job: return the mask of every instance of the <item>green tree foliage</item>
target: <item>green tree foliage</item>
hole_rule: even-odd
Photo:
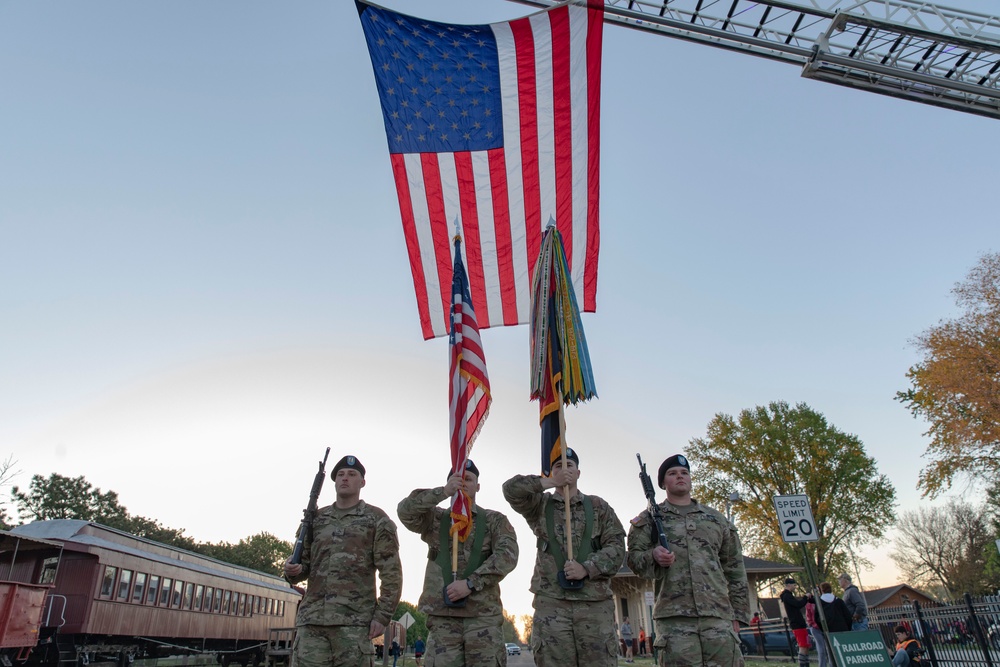
[[[914,416],[928,421],[931,441],[925,453],[930,462],[921,473],[918,484],[925,494],[934,497],[950,487],[958,474],[992,481],[1000,474],[1000,252],[983,255],[964,281],[957,284],[952,291],[963,315],[951,320],[943,320],[915,338],[914,343],[923,356],[922,361],[910,368],[907,374],[911,387],[895,396]]]
[[[523,630],[523,635],[522,640],[525,645],[530,645],[532,635],[533,623],[533,616],[530,614],[524,614],[519,617],[520,619]]]
[[[17,505],[18,513],[23,520],[80,519],[108,524],[127,518],[127,510],[119,503],[117,493],[110,491],[103,493],[91,484],[82,476],[72,478],[53,473],[47,478],[33,474],[27,493],[16,486],[12,488],[12,496]]]
[[[520,643],[520,637],[514,622],[516,617],[503,609],[503,632],[504,642],[507,643],[515,642]]]
[[[891,556],[906,579],[916,585],[931,590],[941,590],[947,599],[957,599],[967,592],[973,595],[992,593],[1000,584],[986,569],[991,555],[996,553],[995,536],[987,507],[953,499],[944,506],[923,508],[902,512],[896,527],[897,536]]]
[[[269,532],[262,532],[233,544],[224,542],[216,544],[203,544],[196,547],[198,551],[212,557],[229,563],[280,576],[282,572],[284,562],[291,554],[293,546],[290,542],[281,540]]]
[[[27,492],[13,486],[12,497],[17,505],[20,518],[28,520],[74,519],[96,522],[141,537],[172,546],[212,557],[225,562],[280,576],[282,563],[291,553],[293,545],[268,533],[263,532],[241,540],[236,544],[221,542],[217,544],[199,542],[184,534],[184,530],[167,527],[155,520],[131,514],[119,503],[117,492],[103,492],[85,480],[83,476],[71,478],[54,473],[47,478],[37,475],[33,475]],[[3,484],[3,467],[0,463],[0,484]]]
[[[879,473],[874,459],[867,455],[862,442],[856,436],[844,433],[828,423],[823,415],[801,403],[792,408],[786,402],[776,402],[742,411],[737,418],[719,413],[708,424],[706,437],[693,439],[687,453],[696,466],[693,476],[696,499],[721,508],[734,490],[744,500],[732,508],[747,553],[756,557],[787,562],[802,562],[801,547],[783,542],[772,500],[774,495],[807,494],[820,539],[807,544],[807,553],[822,580],[848,568],[850,551],[858,546],[880,542],[894,519],[895,491],[887,477]]]
[[[407,629],[406,640],[407,645],[412,646],[419,637],[426,642],[428,634],[426,613],[419,611],[415,605],[405,601],[400,601],[393,616],[393,620],[398,621],[405,613],[409,612],[415,620],[413,624]]]

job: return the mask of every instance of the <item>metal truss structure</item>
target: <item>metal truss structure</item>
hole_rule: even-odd
[[[1000,17],[921,2],[898,0],[605,0],[606,22],[802,66],[801,76],[936,106],[1000,119]],[[561,0],[513,0],[525,4],[548,8]]]

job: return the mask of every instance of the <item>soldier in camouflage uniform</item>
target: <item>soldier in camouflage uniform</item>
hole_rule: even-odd
[[[617,664],[618,642],[614,624],[614,606],[609,579],[620,570],[624,557],[624,528],[609,504],[598,496],[586,496],[578,491],[579,457],[573,450],[567,449],[566,466],[559,458],[553,466],[551,476],[543,477],[537,475],[515,476],[504,484],[504,495],[513,508],[524,516],[538,539],[536,562],[530,589],[534,594],[534,610],[531,643],[535,664],[539,667],[612,667]],[[565,501],[560,487],[569,487],[574,560],[565,560]],[[557,582],[560,569],[570,581],[585,581],[581,589],[565,589]],[[544,491],[558,487],[558,492],[549,494]]]
[[[305,534],[301,564],[284,563],[285,579],[292,584],[308,579],[307,591],[298,609],[296,621],[297,630],[291,667],[372,667],[374,655],[372,638],[382,635],[395,610],[401,596],[402,574],[395,523],[380,509],[360,500],[360,490],[365,484],[365,468],[354,456],[345,456],[334,467],[331,475],[336,487],[337,498],[334,504],[317,510],[310,533]],[[375,574],[377,570],[381,584],[380,596],[376,599]]]
[[[736,530],[723,515],[691,498],[690,466],[685,457],[676,454],[664,461],[658,472],[659,486],[667,491],[667,500],[659,506],[669,550],[659,544],[654,523],[647,509],[633,520],[628,535],[628,565],[637,576],[654,580],[656,599],[653,613],[659,666],[676,667],[740,667],[743,663],[738,636],[739,626],[749,624],[749,593],[741,546]]]
[[[503,635],[503,607],[498,583],[515,568],[518,558],[518,547],[514,529],[502,513],[475,506],[475,497],[479,487],[479,469],[468,459],[464,475],[451,475],[445,486],[431,489],[417,489],[398,504],[398,518],[406,528],[420,535],[429,548],[423,591],[419,601],[419,609],[427,614],[428,639],[424,656],[426,667],[493,667],[506,664],[507,655]],[[452,568],[450,526],[450,508],[437,507],[438,503],[451,497],[463,486],[472,503],[473,526],[466,540],[458,544],[458,579],[453,581]],[[464,606],[447,606],[444,601],[446,581],[449,601],[467,600]]]

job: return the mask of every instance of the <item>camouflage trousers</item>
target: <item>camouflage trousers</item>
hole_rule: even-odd
[[[612,599],[596,601],[580,601],[562,600],[536,595],[534,599],[535,612],[533,618],[531,645],[536,667],[614,667],[617,663],[618,643],[614,628],[614,603]]]
[[[307,625],[298,627],[293,647],[290,667],[374,667],[374,647],[368,635],[370,628],[366,626],[329,626]]]
[[[739,640],[731,620],[726,620],[715,617],[669,617],[655,620],[656,641],[654,645],[658,650],[658,666],[666,667],[743,667],[744,662],[739,646]]]
[[[424,667],[505,667],[507,655],[503,635],[503,619],[501,615],[463,618],[428,615],[427,626],[429,631],[424,658]]]

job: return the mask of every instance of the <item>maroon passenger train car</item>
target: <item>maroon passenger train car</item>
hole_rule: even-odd
[[[39,616],[36,646],[31,651],[16,643],[2,643],[9,627],[0,601],[0,663],[8,667],[12,662],[70,667],[114,660],[124,667],[135,659],[213,651],[224,666],[232,662],[260,664],[270,628],[292,627],[301,594],[280,578],[142,538],[95,523],[78,520],[36,521],[0,535],[0,593],[12,585],[25,598],[24,607],[33,592],[37,607],[38,589],[46,590],[43,609],[30,608],[12,615],[23,617],[22,625]]]

